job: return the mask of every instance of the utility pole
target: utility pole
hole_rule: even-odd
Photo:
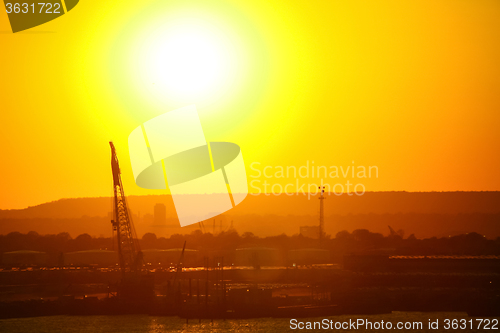
[[[326,187],[322,186],[324,187],[319,187],[320,191],[320,195],[319,200],[320,200],[319,229],[319,241],[320,247],[321,247],[324,234],[324,204],[323,200],[327,198],[324,197],[324,188]]]

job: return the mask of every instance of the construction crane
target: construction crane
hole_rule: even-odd
[[[113,177],[114,201],[114,218],[111,222],[113,230],[117,236],[118,252],[120,268],[123,275],[127,272],[133,272],[140,271],[142,264],[142,254],[137,243],[135,232],[130,216],[128,208],[121,178],[121,173],[115,147],[114,146],[113,142],[109,142],[112,155],[111,162]]]
[[[388,227],[390,231],[390,235],[388,236],[392,237],[395,237],[399,236],[399,237],[403,238],[404,234],[404,231],[401,229],[396,232],[391,226],[388,226]]]
[[[113,178],[114,200],[114,218],[111,222],[113,230],[117,236],[118,254],[120,269],[122,273],[122,277],[118,287],[118,296],[124,299],[133,300],[137,306],[145,306],[154,296],[154,281],[152,275],[142,273],[143,256],[139,246],[133,224],[129,212],[121,178],[121,173],[115,147],[113,143],[109,142],[112,155],[111,162]]]
[[[203,222],[199,222],[198,224],[200,229],[202,233],[206,233],[206,230],[204,225]]]
[[[185,241],[183,246],[181,254],[179,258],[178,264],[177,264],[175,273],[174,277],[174,281],[173,285],[175,289],[176,286],[176,281],[177,283],[179,273],[182,273],[182,266],[184,258],[186,245],[186,241]]]
[[[388,226],[388,227],[390,231],[390,237],[394,237],[398,235],[397,234],[391,226]]]

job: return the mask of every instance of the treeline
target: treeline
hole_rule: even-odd
[[[298,234],[291,236],[281,235],[269,237],[258,237],[250,232],[240,234],[233,230],[216,234],[202,233],[199,229],[187,235],[175,234],[167,238],[163,237],[158,237],[153,233],[146,233],[138,242],[141,249],[164,249],[181,248],[186,241],[186,248],[198,250],[202,253],[222,253],[232,251],[238,248],[255,247],[262,247],[275,248],[283,251],[310,248],[321,248],[330,250],[333,261],[339,261],[344,254],[357,253],[372,253],[402,255],[500,255],[500,237],[494,240],[490,240],[477,233],[470,233],[450,237],[418,239],[413,235],[404,238],[402,232],[391,236],[386,236],[363,229],[357,229],[352,232],[344,231],[338,232],[334,237],[327,235],[321,240],[308,238]],[[114,245],[112,238],[92,237],[87,234],[82,234],[73,239],[68,233],[61,233],[54,235],[40,235],[34,231],[24,234],[17,232],[13,232],[6,235],[0,235],[0,252],[27,250],[46,252],[50,254],[97,249],[112,250]]]
[[[387,234],[389,232],[388,225],[396,230],[403,229],[409,234],[415,234],[417,238],[444,237],[476,232],[490,239],[495,239],[500,236],[500,213],[434,214],[410,213],[380,214],[363,214],[329,215],[327,209],[325,219],[325,231],[329,234],[334,235],[343,230],[351,232],[357,229],[366,229],[372,232]],[[226,231],[232,226],[241,233],[245,231],[251,232],[261,237],[283,234],[291,236],[299,232],[301,226],[318,225],[318,215],[264,215],[255,213],[240,215],[222,215],[213,220],[204,221],[204,231],[214,232]],[[20,219],[0,219],[0,233],[5,235],[12,232],[27,233],[31,231],[35,231],[41,234],[57,234],[62,230],[66,231],[73,237],[86,233],[97,236],[106,237],[111,237],[111,223],[112,215],[108,217],[91,217],[87,216],[71,219],[50,219],[46,218]],[[144,214],[140,216],[132,214],[133,223],[138,235],[143,235],[147,233],[154,233],[159,237],[169,237],[175,234],[188,234],[201,228],[198,224],[181,227],[176,219],[167,219],[163,225],[157,224],[151,214]]]

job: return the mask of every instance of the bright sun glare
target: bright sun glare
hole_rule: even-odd
[[[139,62],[141,66],[140,70],[143,84],[150,86],[152,91],[165,97],[177,98],[190,98],[194,100],[202,99],[217,93],[228,85],[234,70],[234,61],[231,54],[231,45],[219,31],[215,31],[209,27],[191,24],[166,27],[160,31],[156,30],[147,36],[142,42]]]

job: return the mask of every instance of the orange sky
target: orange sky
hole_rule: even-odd
[[[255,177],[250,165],[257,161],[262,166],[302,166],[308,162],[327,167],[358,165],[378,167],[379,177],[361,180],[367,191],[405,190],[410,191],[500,190],[500,60],[500,1],[382,1],[370,3],[363,1],[170,1],[82,0],[72,11],[53,21],[25,32],[12,34],[2,4],[0,16],[0,124],[1,174],[0,209],[20,208],[66,197],[106,196],[112,195],[109,140],[115,141],[122,167],[126,194],[158,194],[162,192],[141,189],[134,182],[128,157],[127,137],[134,128],[152,117],[185,105],[196,103],[207,141],[233,141],[241,146],[250,181]],[[148,51],[143,41],[158,38],[158,45],[163,45],[161,29],[170,30],[169,22],[202,30],[210,34],[228,61],[214,84],[205,90],[185,95],[155,87],[147,75]],[[294,179],[273,177],[270,182],[284,186]],[[317,177],[306,182],[319,182]]]

